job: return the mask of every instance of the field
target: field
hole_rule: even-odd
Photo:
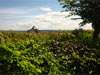
[[[37,33],[31,32],[0,32],[0,75],[100,75],[100,70],[99,72],[100,66],[100,40],[99,38],[97,42],[92,40],[92,31],[83,31],[73,30],[75,31],[71,31],[65,32],[67,31],[57,32],[41,32]]]

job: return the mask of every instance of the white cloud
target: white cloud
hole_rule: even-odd
[[[52,12],[53,10],[51,8],[47,7],[40,7],[40,11],[46,13]]]
[[[26,14],[30,14],[31,12],[31,14],[35,12],[40,12],[45,13],[52,12],[52,9],[47,7],[36,7],[34,8],[0,8],[0,14],[9,15],[14,15],[18,14],[19,15]]]
[[[38,11],[39,7],[35,7],[37,8],[0,8],[0,14],[9,15],[23,15],[33,13],[33,11]]]
[[[41,12],[45,12],[44,13],[43,15],[33,16],[33,18],[31,14],[30,16],[26,15],[26,16],[24,15],[25,18],[24,17],[21,21],[20,19],[15,21],[12,22],[14,23],[11,23],[11,21],[6,23],[8,23],[7,25],[3,25],[1,26],[0,24],[0,29],[4,29],[8,30],[6,29],[10,30],[8,29],[17,30],[26,30],[30,29],[33,25],[42,30],[45,30],[43,29],[48,30],[71,30],[79,28],[79,23],[83,20],[71,20],[71,18],[75,18],[80,16],[74,16],[67,18],[64,17],[67,16],[68,16],[69,12],[56,12],[49,8],[42,7],[39,9]],[[8,12],[10,13],[17,14],[19,13],[19,11],[15,11],[14,9],[10,9],[12,10]],[[87,25],[82,28],[87,29],[92,29],[90,24]],[[20,12],[20,13],[22,12],[22,13],[26,13],[30,11],[32,11],[32,9],[28,9],[30,10],[23,12],[23,11],[25,10],[21,11]],[[8,10],[4,10],[0,13],[9,13],[5,11],[7,11]],[[28,18],[28,19],[24,19],[26,18]],[[12,18],[14,19],[14,17]],[[11,12],[12,11],[14,12]],[[8,18],[9,20],[9,17]]]
[[[12,8],[3,8],[1,9],[0,10],[0,14],[22,14],[26,13],[24,10]]]
[[[61,30],[69,30],[78,29],[79,27],[79,23],[83,20],[71,20],[71,18],[75,18],[80,16],[74,16],[67,18],[64,17],[66,16],[70,13],[66,12],[51,12],[43,15],[42,15],[34,17],[33,20],[35,25],[39,26],[39,29],[48,29]],[[85,29],[92,29],[90,23],[88,26],[82,27]]]

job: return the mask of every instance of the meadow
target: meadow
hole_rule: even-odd
[[[100,37],[97,42],[92,40],[92,31],[85,31],[73,30],[75,31],[49,32],[37,32],[39,33],[31,32],[0,32],[0,75],[100,75],[100,70],[99,72],[100,66]]]

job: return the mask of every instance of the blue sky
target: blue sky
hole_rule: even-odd
[[[62,9],[57,0],[0,0],[0,29],[3,30],[10,30],[8,29],[15,30],[25,30],[29,29],[34,25],[40,29],[61,29],[59,28],[64,29],[65,27],[64,28],[66,22],[66,20],[65,22],[64,16],[67,16],[63,13],[60,13],[60,12]],[[59,22],[55,22],[55,23],[53,22],[57,20]],[[61,23],[62,25],[60,25]],[[64,26],[62,26],[63,24]],[[71,28],[70,26],[69,28]],[[59,19],[61,20],[58,20]],[[67,27],[68,29],[68,26]]]
[[[58,0],[0,0],[0,8],[3,9],[8,9],[6,8],[10,9],[9,8],[21,9],[25,10],[26,8],[26,10],[31,9],[35,9],[32,11],[34,12],[30,14],[37,15],[34,13],[39,13],[40,15],[40,12],[38,12],[38,8],[41,7],[50,7],[52,9],[57,11],[60,10],[61,7],[60,6],[58,2],[56,1]]]

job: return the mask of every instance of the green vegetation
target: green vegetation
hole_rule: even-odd
[[[100,41],[94,42],[91,37],[92,35],[92,31],[83,31],[73,30],[75,31],[63,32],[41,32],[37,33],[21,32],[0,32],[0,74],[3,75],[83,75],[99,75],[100,73],[99,68],[100,70]]]

